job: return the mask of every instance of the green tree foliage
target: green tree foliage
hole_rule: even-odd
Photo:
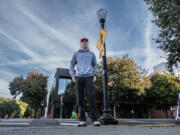
[[[9,89],[11,93],[15,97],[20,94],[22,94],[21,100],[29,104],[31,108],[35,111],[35,116],[38,109],[39,109],[42,101],[46,101],[48,91],[47,90],[47,79],[48,77],[36,72],[31,72],[33,73],[28,73],[26,80],[25,78],[24,80],[22,76],[20,77],[16,77],[9,85]]]
[[[149,6],[149,8],[152,12],[154,16],[155,17],[153,22],[158,26],[161,28],[159,36],[156,40],[156,41],[159,45],[159,48],[163,50],[168,56],[167,60],[168,58],[169,65],[175,64],[178,61],[180,61],[180,1],[178,0],[145,0],[146,2]]]
[[[122,57],[124,58],[109,58],[107,59],[108,67],[108,85],[110,92],[111,96],[110,96],[112,101],[116,103],[116,102],[123,101],[128,101],[135,102],[137,101],[137,97],[143,93],[144,93],[144,89],[150,87],[150,83],[149,79],[144,75],[146,75],[146,71],[141,69],[140,67],[136,65],[136,64],[132,59],[127,56]]]
[[[65,89],[65,93],[63,94],[67,95],[70,95],[76,97],[76,92],[75,83],[71,81],[71,82],[68,83]]]
[[[139,67],[140,66],[137,66],[135,62],[127,56],[125,56],[121,58],[107,58],[107,66],[108,80],[108,84],[109,100],[110,104],[113,104],[113,112],[116,112],[116,106],[117,108],[119,102],[134,102],[138,103],[143,104],[144,110],[147,110],[147,108],[153,108],[163,110],[167,112],[171,105],[172,106],[177,105],[178,93],[180,93],[180,78],[176,77],[169,73],[160,74],[160,73],[153,74],[152,76],[148,77],[146,76],[147,72]],[[102,66],[100,63],[99,68],[99,75],[98,75],[95,87],[98,92],[102,93],[98,95],[102,95],[103,86],[102,85]],[[100,96],[101,100],[102,102],[102,96]],[[116,116],[115,113],[114,116]]]
[[[0,117],[3,118],[6,116],[8,116],[8,118],[23,118],[26,111],[28,112],[27,107],[28,109],[28,104],[25,103],[19,100],[15,100],[10,98],[0,98]]]
[[[98,73],[95,84],[95,88],[97,92],[102,92],[103,88],[102,75],[102,62],[99,66],[98,64]]]
[[[16,100],[16,104],[18,105],[20,110],[19,114],[19,118],[20,116],[21,118],[25,116],[25,112],[30,110],[26,110],[28,109],[28,104],[19,100]]]
[[[152,85],[150,89],[146,90],[146,94],[147,96],[146,98],[148,106],[154,108],[166,111],[166,115],[167,113],[167,111],[170,107],[171,106],[177,105],[178,95],[179,92],[180,94],[180,78],[177,77],[172,75],[173,74],[167,73],[162,74],[160,73],[156,73],[152,75],[150,79],[152,84]]]
[[[137,102],[139,96],[144,93],[144,89],[147,88],[149,88],[151,84],[149,79],[150,78],[146,77],[146,71],[142,69],[130,58],[127,55],[122,58],[113,58],[111,57],[107,58],[107,69],[108,83],[109,101],[114,104],[114,111],[119,102]],[[102,67],[100,64],[99,68],[100,74],[97,79],[96,84],[96,89],[101,89],[98,91],[102,90]]]
[[[10,81],[9,87],[11,95],[15,96],[13,97],[15,98],[20,94],[22,93],[22,87],[23,89],[22,85],[23,86],[24,79],[23,81],[23,76],[22,75],[19,77],[15,77],[11,83]]]

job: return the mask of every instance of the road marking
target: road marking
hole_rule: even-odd
[[[7,126],[10,125],[19,125],[17,126],[22,125],[30,125],[30,123],[9,123],[5,122],[7,123],[0,123],[0,126],[7,125]]]
[[[161,124],[162,122],[149,121],[126,121],[132,123],[137,123],[135,122],[140,123],[151,123],[149,124],[157,123]]]
[[[60,125],[65,126],[77,126],[79,124],[75,123],[59,123]]]
[[[14,121],[26,122],[30,122],[34,119],[0,119],[1,122],[11,121],[15,122]]]
[[[132,122],[132,123],[136,122],[141,123],[148,123],[144,121],[126,121],[128,122]]]
[[[138,127],[162,127],[175,126],[180,126],[180,125],[176,124],[153,124],[149,125],[135,125]]]

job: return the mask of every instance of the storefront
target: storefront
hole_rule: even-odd
[[[52,87],[49,95],[48,110],[48,118],[70,118],[71,114],[71,113],[75,107],[76,98],[75,85],[71,80],[70,74],[68,69],[61,68],[57,68],[54,78],[53,86]]]

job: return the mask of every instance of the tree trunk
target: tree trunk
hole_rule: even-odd
[[[168,113],[166,108],[165,112],[166,114],[166,118],[168,118]]]
[[[32,107],[30,107],[30,116],[32,119]]]
[[[30,111],[30,115],[32,119],[33,116],[33,102],[31,100]]]
[[[116,104],[114,104],[113,109],[114,117],[116,118],[117,117],[116,114]]]
[[[35,114],[36,120],[38,117],[38,113],[37,108]]]
[[[34,112],[34,118],[37,118],[37,109],[35,107]]]

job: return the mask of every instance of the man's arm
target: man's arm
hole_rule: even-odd
[[[74,69],[76,62],[75,58],[75,54],[74,54],[71,60],[70,67],[70,68],[69,72],[72,78],[72,81],[75,82],[75,73]]]
[[[97,64],[96,57],[93,52],[93,59],[92,60],[93,68],[94,80],[93,78],[94,82],[96,81],[97,71],[98,73],[97,68]]]

